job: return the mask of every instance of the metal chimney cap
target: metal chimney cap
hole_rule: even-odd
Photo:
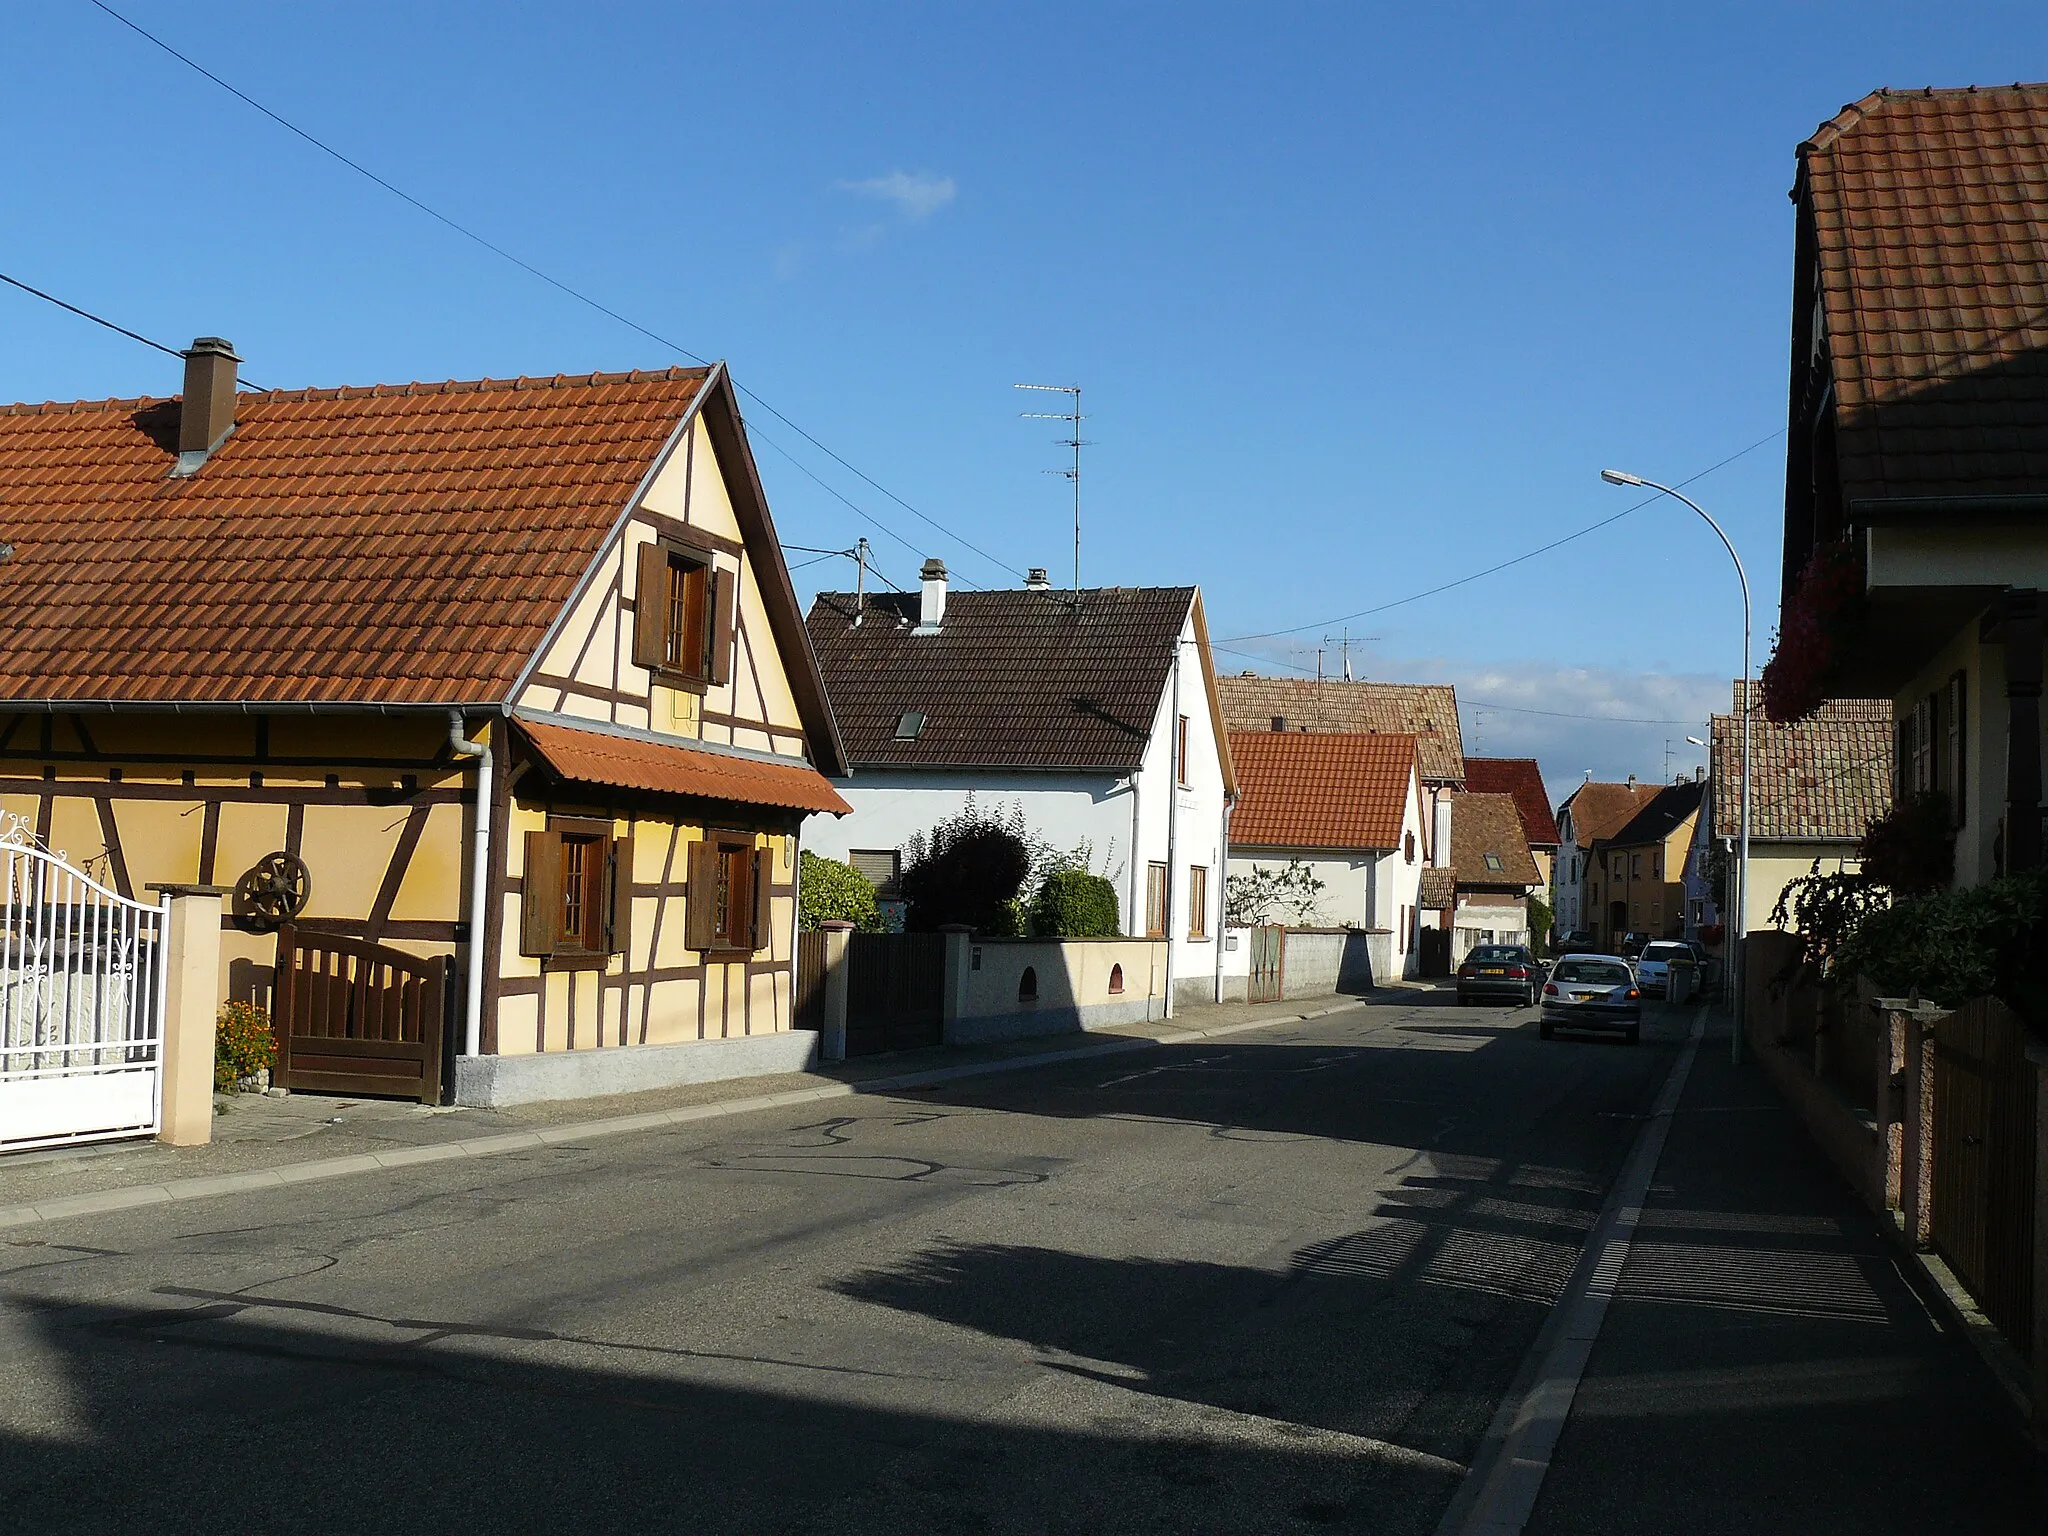
[[[945,580],[948,572],[942,559],[932,558],[926,560],[923,564],[920,575],[922,580]]]
[[[238,362],[243,361],[235,351],[232,343],[223,337],[196,337],[191,346],[183,355],[189,357],[196,355],[211,355],[222,356]]]

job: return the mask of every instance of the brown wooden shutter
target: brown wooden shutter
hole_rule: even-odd
[[[547,957],[555,952],[559,913],[562,907],[562,842],[560,833],[545,831],[526,832],[522,895],[521,954]]]
[[[707,670],[708,679],[712,684],[721,685],[731,681],[735,645],[734,624],[736,581],[734,573],[718,570],[714,575],[714,596],[710,637],[711,653]]]
[[[752,880],[753,888],[751,949],[757,951],[772,948],[772,929],[770,900],[774,856],[773,849],[756,849],[752,861]]]
[[[717,845],[709,840],[702,840],[689,846],[686,904],[685,943],[688,948],[701,952],[712,946],[717,853]]]
[[[631,928],[633,873],[633,839],[630,834],[612,840],[610,877],[611,881],[607,950],[612,953],[628,954]]]
[[[667,655],[668,583],[669,559],[667,553],[659,544],[650,541],[639,546],[633,637],[633,660],[636,665],[651,668],[664,665]]]

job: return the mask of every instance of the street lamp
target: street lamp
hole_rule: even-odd
[[[1734,989],[1732,1061],[1738,1065],[1742,1058],[1742,1040],[1746,1011],[1743,930],[1746,925],[1747,880],[1750,850],[1751,798],[1751,719],[1754,707],[1751,668],[1752,615],[1749,585],[1740,557],[1720,525],[1698,504],[1675,488],[1612,468],[1601,470],[1601,479],[1611,485],[1648,489],[1674,498],[1692,509],[1715,533],[1733,560],[1743,596],[1743,645],[1742,746],[1740,808],[1740,848],[1735,895],[1736,941],[1729,951],[1733,960],[1731,983]]]

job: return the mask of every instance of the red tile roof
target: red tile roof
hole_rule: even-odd
[[[1559,841],[1558,831],[1537,760],[1480,758],[1467,756],[1465,760],[1467,790],[1477,793],[1504,793],[1513,796],[1529,845],[1555,848]]]
[[[1232,732],[1271,731],[1277,718],[1285,731],[1318,733],[1353,732],[1412,735],[1418,739],[1420,773],[1426,782],[1457,783],[1466,777],[1455,691],[1448,685],[1269,677],[1253,674],[1219,675],[1218,690],[1227,725]]]
[[[1663,788],[1656,783],[1586,781],[1574,790],[1560,808],[1560,816],[1568,812],[1577,847],[1589,848],[1599,839],[1610,837],[1625,825]]]
[[[151,398],[0,407],[0,533],[16,550],[0,570],[0,700],[477,703],[502,699],[704,383],[708,369],[646,373],[241,394],[233,432],[194,476],[172,480],[179,403]]]
[[[1845,108],[1799,147],[1802,174],[1811,198],[1828,353],[1836,397],[1840,476],[1848,499],[2037,493],[2048,483],[2048,84],[1948,90],[1879,91]]]
[[[1416,765],[1417,743],[1411,735],[1251,731],[1231,733],[1230,742],[1241,797],[1230,818],[1231,846],[1391,851],[1400,845],[1404,812]]]
[[[531,718],[522,712],[518,717],[521,730],[547,767],[566,781],[653,793],[681,795],[812,812],[849,813],[851,808],[822,774],[807,766],[572,727]]]
[[[1451,797],[1452,865],[1459,888],[1536,886],[1542,880],[1523,831],[1523,824],[1514,798],[1508,794],[1460,793]],[[1499,863],[1495,869],[1489,858]]]

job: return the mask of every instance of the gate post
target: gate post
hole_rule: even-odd
[[[1933,1183],[1935,1043],[1934,1020],[1944,1016],[1941,1011],[1924,1005],[1894,1014],[1905,1021],[1904,1102],[1901,1180],[1901,1203],[1904,1239],[1913,1250],[1924,1251],[1932,1246],[1931,1212]]]
[[[223,887],[196,885],[151,885],[148,889],[170,897],[167,928],[161,940],[165,947],[165,994],[162,1000],[163,1060],[161,1121],[157,1139],[171,1145],[204,1145],[211,1140],[216,1019],[220,1001],[219,964]]]
[[[826,920],[818,924],[824,935],[825,952],[822,1015],[820,1022],[820,1058],[827,1061],[845,1061],[849,992],[847,954],[853,923],[842,920]]]

